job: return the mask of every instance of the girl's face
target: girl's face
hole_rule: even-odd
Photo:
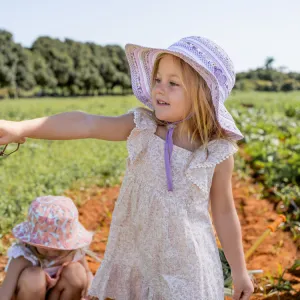
[[[61,256],[64,252],[63,250],[47,249],[46,248],[36,247],[37,251],[42,255],[48,258],[55,258]]]
[[[179,61],[169,54],[162,57],[159,63],[157,74],[156,74],[152,91],[152,104],[154,108],[156,117],[160,120],[171,122],[179,121],[185,118],[191,110],[192,106],[192,101],[187,97],[182,81],[182,74],[180,65]]]

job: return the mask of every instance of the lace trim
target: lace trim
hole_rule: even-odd
[[[149,141],[151,135],[150,133],[155,133],[157,126],[154,120],[152,120],[149,114],[144,110],[140,108],[136,108],[129,111],[129,112],[133,112],[134,116],[134,122],[136,126],[131,132],[127,140],[127,146],[130,162],[134,161],[147,145]],[[149,134],[147,134],[147,130],[148,132]]]
[[[15,242],[8,250],[7,255],[9,258],[9,260],[5,268],[6,272],[12,259],[18,258],[18,257],[22,256],[33,264],[33,266],[37,266],[41,264],[40,263],[38,259],[31,250],[27,248],[25,244],[20,242]],[[86,253],[90,255],[90,253],[94,254],[93,252],[88,250],[88,247],[84,247],[76,250],[74,257],[72,261],[77,261],[84,257]]]
[[[200,188],[206,197],[209,195],[213,175],[216,165],[226,160],[232,155],[239,150],[235,147],[228,141],[221,139],[223,140],[216,140],[209,144],[208,147],[209,154],[206,160],[206,151],[203,151],[203,148],[195,153],[195,156],[187,170],[186,173],[187,178],[194,184]]]
[[[202,181],[197,179],[197,177],[195,176],[190,175],[188,171],[186,174],[186,175],[189,180],[194,184],[203,192],[205,197],[207,197],[209,193],[208,190],[208,184],[207,180],[202,179]],[[207,179],[206,177],[205,179]]]
[[[7,270],[12,259],[19,258],[17,257],[23,256],[26,260],[30,261],[33,265],[33,266],[37,266],[38,264],[38,259],[32,254],[30,250],[26,248],[23,244],[18,243],[14,243],[8,250],[7,256],[9,257],[9,260],[5,268],[5,272],[7,272]]]
[[[155,131],[157,126],[155,121],[152,118],[149,111],[146,110],[140,107],[136,108],[135,108],[128,111],[128,113],[131,113],[131,111],[134,115],[134,122],[136,126],[137,129],[141,130],[145,130],[150,129]]]

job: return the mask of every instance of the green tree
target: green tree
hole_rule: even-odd
[[[43,88],[53,88],[57,86],[57,81],[54,74],[47,64],[47,63],[43,56],[38,52],[34,53],[33,51],[33,69],[35,80],[37,84],[38,85]]]
[[[105,87],[104,81],[101,75],[95,62],[91,48],[86,44],[81,43],[77,42],[67,39],[66,42],[68,49],[69,56],[72,58],[74,67],[74,72],[71,77],[70,83],[78,87],[78,90],[82,91],[86,94],[98,94],[101,89]]]
[[[54,75],[57,82],[57,86],[63,87],[69,84],[70,78],[74,72],[74,67],[73,62],[71,58],[68,53],[66,44],[57,39],[53,39],[48,37],[39,37],[34,43],[32,47],[33,52],[41,54],[52,71]]]
[[[265,67],[267,70],[272,69],[272,65],[275,60],[273,57],[267,57],[265,61]]]

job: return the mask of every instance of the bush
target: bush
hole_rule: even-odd
[[[288,79],[284,81],[282,87],[281,85],[281,90],[286,92],[289,91],[297,90],[298,86],[298,82],[296,80],[292,79]]]
[[[256,80],[255,83],[255,90],[260,91],[273,91],[274,89],[272,81],[260,80]]]

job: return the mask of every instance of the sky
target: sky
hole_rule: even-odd
[[[123,47],[128,43],[157,48],[166,48],[183,37],[193,35],[204,36],[214,41],[222,47],[232,59],[237,72],[245,71],[263,66],[268,55],[275,58],[273,66],[277,68],[283,66],[289,71],[300,72],[300,0],[294,0],[281,1],[275,0],[254,0],[250,1],[224,0],[153,0],[149,1],[143,0],[83,0],[46,0],[14,0],[6,1],[2,0],[0,7],[0,29],[5,29],[13,34],[15,42],[19,43],[26,47],[30,47],[36,38],[44,35],[63,40],[67,38],[82,42],[92,42],[102,45],[117,44]]]

